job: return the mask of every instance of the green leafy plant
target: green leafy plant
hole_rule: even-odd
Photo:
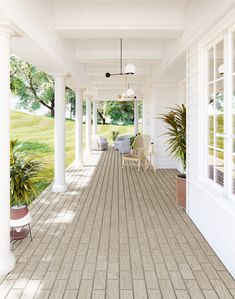
[[[41,163],[35,160],[31,157],[27,158],[23,156],[20,152],[20,148],[22,144],[17,144],[17,140],[11,140],[10,147],[10,175],[11,179],[10,186],[10,192],[11,206],[15,206],[28,205],[35,199],[36,195],[36,191],[34,185],[33,179],[37,177],[39,172],[41,169]]]
[[[112,131],[112,140],[115,141],[119,134],[119,131]]]
[[[161,114],[159,118],[163,120],[167,125],[167,126],[168,131],[163,135],[167,135],[169,137],[167,141],[169,145],[168,150],[172,156],[176,159],[181,161],[183,167],[184,173],[186,169],[186,109],[185,105],[182,104],[181,106],[177,104],[175,108],[171,108],[171,111],[166,114]]]
[[[141,135],[140,133],[136,134],[135,136],[131,136],[130,139],[130,143],[131,149],[136,136]]]

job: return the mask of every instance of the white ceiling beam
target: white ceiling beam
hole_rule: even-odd
[[[118,83],[114,84],[100,83],[96,84],[96,88],[99,89],[120,89],[125,90],[123,89],[127,88],[127,83],[123,82]],[[139,83],[133,83],[129,85],[131,86],[129,87],[136,89],[141,87],[141,84]]]
[[[92,82],[94,82],[96,84],[100,83],[115,84],[122,83],[126,81],[130,83],[130,84],[141,83],[142,83],[145,78],[145,76],[139,76],[133,75],[135,76],[129,76],[126,78],[125,78],[122,76],[115,76],[107,78],[104,75],[102,76],[91,77]]]
[[[99,28],[94,26],[93,28],[77,28],[77,26],[69,26],[69,28],[66,24],[59,27],[57,26],[55,29],[56,33],[63,39],[86,39],[105,38],[109,39],[122,37],[125,38],[148,39],[175,39],[181,36],[183,32],[183,26],[180,25],[170,26],[167,28],[162,29],[156,28],[138,28],[140,27],[130,29],[130,27],[114,28],[106,27],[108,28]]]
[[[73,49],[68,45],[67,45],[57,37],[55,35],[52,28],[48,29],[47,24],[41,20],[39,16],[45,9],[43,0],[41,3],[40,7],[41,11],[38,15],[38,2],[24,0],[20,1],[16,0],[9,0],[7,1],[0,1],[0,9],[21,31],[25,40],[29,47],[25,47],[23,39],[15,39],[14,48],[17,55],[17,50],[19,46],[19,52],[23,53],[23,49],[25,49],[24,58],[31,63],[36,65],[39,69],[52,73],[56,71],[70,73],[71,77],[68,81],[70,86],[74,88],[86,88],[95,93],[94,87],[91,82],[85,71],[85,66],[74,59],[72,53]],[[45,66],[45,60],[47,65]]]
[[[110,60],[115,61],[120,59],[120,38],[116,39],[80,39],[75,42],[75,57],[81,61],[98,60]],[[144,42],[141,40],[131,38],[133,39],[123,39],[122,45],[123,53],[123,59],[134,61],[132,60],[155,59],[162,59],[162,49],[163,41],[154,39],[145,39]]]

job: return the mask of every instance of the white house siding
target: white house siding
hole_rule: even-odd
[[[201,172],[199,167],[203,167],[204,163],[202,159],[201,150],[201,144],[203,140],[200,125],[202,118],[200,110],[199,79],[199,48],[197,43],[188,50],[188,101],[187,105],[188,111],[188,169],[188,188],[187,211],[189,215],[222,261],[235,278],[235,204],[224,198],[218,191],[214,190],[206,180],[204,182],[200,174]]]
[[[184,81],[180,82],[159,82],[152,85],[150,90],[144,95],[143,102],[143,132],[146,134],[150,134],[153,142],[156,154],[152,159],[152,163],[155,168],[175,168],[180,169],[180,163],[172,158],[167,150],[168,145],[166,144],[167,136],[163,136],[166,132],[166,126],[163,121],[158,118],[160,114],[169,112],[170,107],[174,107],[175,104],[178,104],[184,100],[185,95],[181,87],[184,86]]]

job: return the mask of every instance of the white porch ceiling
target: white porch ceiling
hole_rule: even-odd
[[[99,92],[99,97],[112,96],[117,97],[116,91],[124,92],[126,84],[124,77],[106,78],[105,72],[115,73],[119,72],[120,46],[120,38],[123,37],[123,64],[133,63],[136,67],[136,75],[127,77],[130,85],[136,92],[141,93],[147,79],[160,67],[164,52],[165,45],[171,41],[173,42],[181,36],[183,32],[188,0],[122,0],[118,1],[110,0],[50,0],[52,11],[54,18],[54,29],[58,36],[66,42],[71,41],[74,47],[74,57],[81,63],[85,65],[87,73],[96,88]]]
[[[118,1],[110,0],[45,0],[37,1],[21,0],[0,1],[0,8],[23,32],[22,37],[12,42],[13,50],[23,58],[33,63],[47,72],[61,72],[65,70],[71,74],[71,78],[67,81],[70,86],[76,88],[86,88],[88,93],[103,100],[105,94],[110,95],[111,89],[116,99],[116,91],[124,92],[126,84],[124,77],[106,78],[105,72],[117,73],[121,70],[119,64],[120,54],[120,38],[123,38],[123,67],[130,62],[136,66],[136,72],[134,76],[128,76],[128,82],[135,91],[141,94],[152,77],[160,71],[167,51],[173,47],[185,32],[186,25],[185,21],[188,13],[188,4],[196,0],[122,0]]]

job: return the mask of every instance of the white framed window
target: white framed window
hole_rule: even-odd
[[[227,30],[206,48],[206,73],[205,80],[207,104],[207,122],[208,126],[207,131],[207,177],[217,188],[221,190],[226,198],[235,199],[235,27],[234,27]]]
[[[229,116],[230,122],[230,129],[229,134],[230,134],[232,138],[230,142],[231,151],[230,156],[231,186],[231,192],[234,196],[235,194],[235,27],[231,30],[230,34],[231,54],[231,68],[229,71],[231,82],[230,86],[231,86],[230,94],[230,98],[231,104],[229,108],[230,112],[230,118]]]

